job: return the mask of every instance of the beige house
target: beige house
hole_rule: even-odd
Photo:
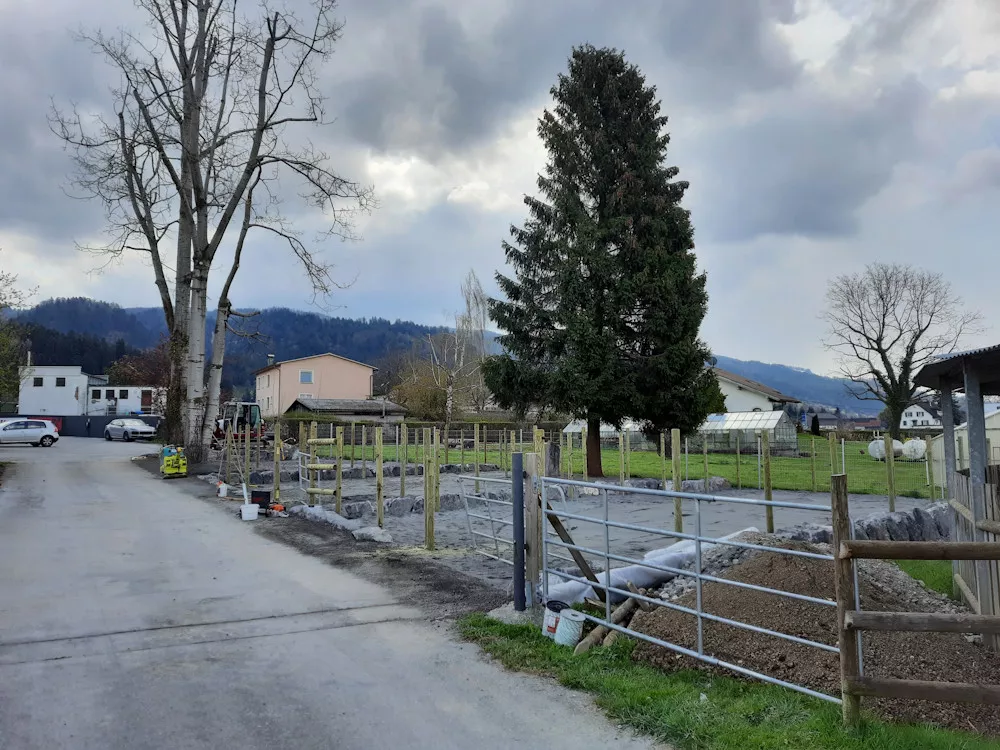
[[[276,363],[269,356],[269,365],[254,373],[256,380],[256,400],[265,419],[283,414],[297,399],[371,399],[375,367],[330,353],[325,353]]]

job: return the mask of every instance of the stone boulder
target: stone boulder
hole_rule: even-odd
[[[409,496],[403,496],[384,500],[384,513],[389,516],[403,516],[408,514],[412,511],[416,498]]]
[[[391,535],[383,529],[373,525],[373,527],[366,527],[355,530],[352,534],[356,540],[363,541],[369,541],[381,543],[391,543],[393,540]]]

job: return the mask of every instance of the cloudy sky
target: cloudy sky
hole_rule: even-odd
[[[819,316],[827,279],[873,261],[908,262],[945,274],[989,321],[1000,318],[1000,299],[992,276],[1000,267],[996,246],[1000,220],[1000,5],[993,0],[633,0],[341,0],[340,13],[347,25],[336,54],[321,73],[332,123],[309,135],[329,148],[339,171],[374,186],[380,207],[358,224],[361,242],[327,241],[323,252],[347,287],[324,303],[324,310],[349,317],[378,316],[444,324],[460,305],[459,283],[471,267],[488,286],[503,260],[500,242],[525,213],[522,200],[545,161],[534,127],[573,45],[585,42],[622,48],[658,88],[673,136],[669,160],[691,184],[686,203],[693,213],[699,262],[708,275],[710,308],[702,334],[718,354],[831,370]],[[68,196],[69,157],[46,126],[51,101],[97,111],[109,106],[113,73],[69,34],[74,28],[141,24],[129,0],[50,0],[37,4],[0,0],[0,269],[17,271],[37,297],[84,295],[130,306],[159,304],[149,269],[134,257],[99,270],[103,262],[74,248],[100,239],[104,220],[100,205]],[[237,304],[313,309],[301,275],[283,247],[260,240],[248,252],[233,296]],[[997,339],[1000,329],[991,326],[974,344]]]

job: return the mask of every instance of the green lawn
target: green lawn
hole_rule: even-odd
[[[666,673],[631,660],[632,642],[622,639],[610,648],[597,648],[576,657],[569,648],[558,646],[533,627],[505,625],[480,615],[470,615],[459,622],[462,637],[474,642],[508,668],[553,677],[566,687],[589,692],[611,719],[681,750],[739,750],[781,748],[802,750],[998,750],[1000,744],[974,735],[922,726],[889,724],[868,718],[860,729],[849,731],[841,726],[840,707],[775,686],[689,671]]]
[[[770,463],[773,489],[830,492],[830,474],[841,472],[846,464],[849,491],[853,493],[886,495],[888,491],[886,463],[873,460],[867,453],[867,442],[848,442],[843,451],[837,446],[835,464],[831,462],[829,443],[825,438],[816,438],[814,460],[812,456],[813,443],[810,435],[800,435],[799,443],[800,457],[775,456]],[[708,474],[726,478],[737,488],[757,488],[762,480],[762,466],[759,479],[757,454],[710,453],[708,457]],[[894,462],[895,488],[898,497],[930,498],[925,462]],[[656,451],[636,451],[628,454],[628,477],[662,478],[663,463]],[[682,450],[681,463],[681,478],[702,479],[705,475],[704,454],[693,450],[686,458]],[[571,465],[573,478],[584,479],[584,458],[582,449],[577,443],[568,456],[564,456],[563,472],[566,476]],[[602,452],[602,466],[605,477],[616,478],[620,473],[620,455],[617,449],[605,448]],[[510,461],[506,446],[503,454],[494,443],[479,453],[480,461],[507,467]],[[446,463],[474,462],[473,450],[446,449],[442,445],[441,460]],[[360,444],[353,447],[355,463],[361,462],[363,453],[367,462],[374,462],[374,447],[370,444],[363,448]],[[385,461],[396,461],[397,455],[396,446],[386,444],[382,455]],[[422,462],[422,449],[412,445],[407,450],[410,462]],[[323,446],[322,453],[332,456],[335,450],[333,446]],[[345,457],[350,458],[352,449],[349,444],[345,448]],[[668,479],[672,475],[669,460],[666,466]]]
[[[931,560],[912,560],[908,561],[898,561],[897,565],[912,577],[924,583],[928,588],[950,597],[953,596],[953,578],[952,565],[951,561]]]

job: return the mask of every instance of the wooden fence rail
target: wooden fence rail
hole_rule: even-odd
[[[1000,634],[1000,617],[985,614],[894,612],[864,612],[855,609],[854,566],[856,559],[983,561],[1000,560],[1000,543],[972,541],[915,542],[852,541],[848,502],[846,475],[832,476],[833,547],[836,552],[835,571],[835,587],[838,617],[843,717],[845,725],[855,726],[860,719],[860,697],[870,697],[947,702],[966,702],[1000,705],[1000,686],[950,682],[864,677],[861,672],[858,632],[862,630],[905,632],[942,632]]]

